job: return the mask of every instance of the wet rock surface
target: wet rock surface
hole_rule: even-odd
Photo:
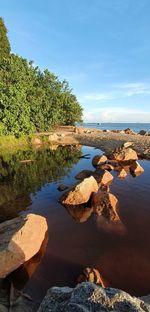
[[[0,278],[3,278],[16,269],[25,262],[32,258],[39,250],[44,239],[47,229],[47,223],[45,218],[41,216],[32,214],[24,215],[17,218],[4,222],[0,224]],[[38,226],[38,232],[37,229],[37,224]]]
[[[83,283],[78,285],[73,289],[69,287],[53,287],[49,289],[46,296],[41,304],[40,308],[39,308],[38,312],[81,312],[111,312],[109,311],[116,312],[150,312],[150,305],[139,299],[131,296],[127,293],[121,290],[116,289],[112,288],[107,288],[105,289],[99,286],[92,283],[86,282],[88,283]]]

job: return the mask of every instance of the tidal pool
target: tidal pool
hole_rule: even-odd
[[[64,184],[70,186],[77,182],[75,175],[83,169],[93,169],[91,162],[93,156],[103,152],[98,149],[82,146],[60,146],[56,147],[36,150],[20,151],[13,154],[1,155],[0,162],[0,222],[10,219],[15,217],[24,211],[42,215],[46,217],[48,224],[48,242],[47,237],[43,243],[40,253],[29,262],[23,270],[18,270],[10,276],[17,288],[21,288],[32,297],[36,307],[37,307],[46,293],[47,289],[53,286],[75,286],[78,276],[86,266],[90,266],[99,269],[109,286],[119,288],[138,296],[150,293],[150,246],[149,242],[150,232],[150,162],[143,160],[139,161],[145,170],[143,174],[137,177],[132,177],[129,173],[126,179],[120,180],[113,171],[114,179],[111,186],[111,192],[119,199],[119,209],[120,223],[117,225],[93,214],[90,210],[85,213],[69,213],[58,201],[61,194],[57,189],[60,184]],[[90,154],[85,159],[81,156],[86,154]],[[21,162],[24,160],[31,160],[28,162]],[[28,274],[24,274],[27,270]]]

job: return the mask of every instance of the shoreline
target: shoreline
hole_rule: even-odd
[[[56,145],[70,145],[77,144],[94,147],[100,149],[107,154],[109,153],[117,147],[121,146],[124,142],[133,142],[133,147],[138,154],[139,158],[147,159],[150,160],[150,136],[146,136],[137,134],[128,134],[117,132],[117,133],[110,131],[107,132],[105,131],[91,128],[67,127],[59,127],[49,132],[37,133],[31,136],[27,136],[22,139],[17,139],[13,136],[7,137],[2,137],[0,141],[0,147],[1,153],[8,152],[16,149],[27,148],[35,148],[43,146],[47,144],[51,146]]]

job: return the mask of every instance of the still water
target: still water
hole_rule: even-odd
[[[57,189],[59,185],[63,183],[68,186],[73,185],[76,181],[74,177],[80,171],[84,169],[93,169],[91,162],[93,156],[102,153],[100,150],[90,147],[72,146],[58,146],[57,148],[36,150],[22,151],[17,152],[12,155],[8,154],[1,156],[0,163],[0,221],[2,222],[15,217],[24,211],[42,215],[46,217],[48,224],[48,243],[46,238],[39,255],[33,259],[28,264],[28,277],[24,278],[21,270],[17,270],[13,276],[11,277],[18,288],[21,288],[32,297],[37,307],[45,294],[47,289],[52,286],[76,286],[76,281],[78,276],[85,267],[90,266],[99,269],[109,286],[122,289],[138,296],[150,293],[150,246],[149,242],[150,234],[150,162],[144,160],[140,161],[145,170],[143,174],[134,178],[129,174],[125,180],[120,180],[113,172],[114,178],[111,187],[111,192],[116,195],[119,200],[119,210],[120,222],[118,225],[96,216],[90,210],[85,213],[78,212],[73,215],[57,202],[61,194]],[[89,154],[88,158],[82,158],[81,155]],[[25,163],[20,161],[27,159],[32,161]]]

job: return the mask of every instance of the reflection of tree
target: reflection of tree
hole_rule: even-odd
[[[77,163],[80,156],[81,156],[81,152],[72,146],[66,146],[64,147],[60,146],[55,150],[51,150],[48,148],[38,150],[32,149],[25,151],[18,151],[14,154],[7,153],[0,157],[0,221],[3,221],[9,218],[16,216],[17,212],[26,208],[30,203],[29,193],[37,192],[44,185],[52,181],[55,181],[67,174],[68,174],[73,164]],[[34,161],[27,163],[20,163],[20,161],[25,159],[29,159]]]

